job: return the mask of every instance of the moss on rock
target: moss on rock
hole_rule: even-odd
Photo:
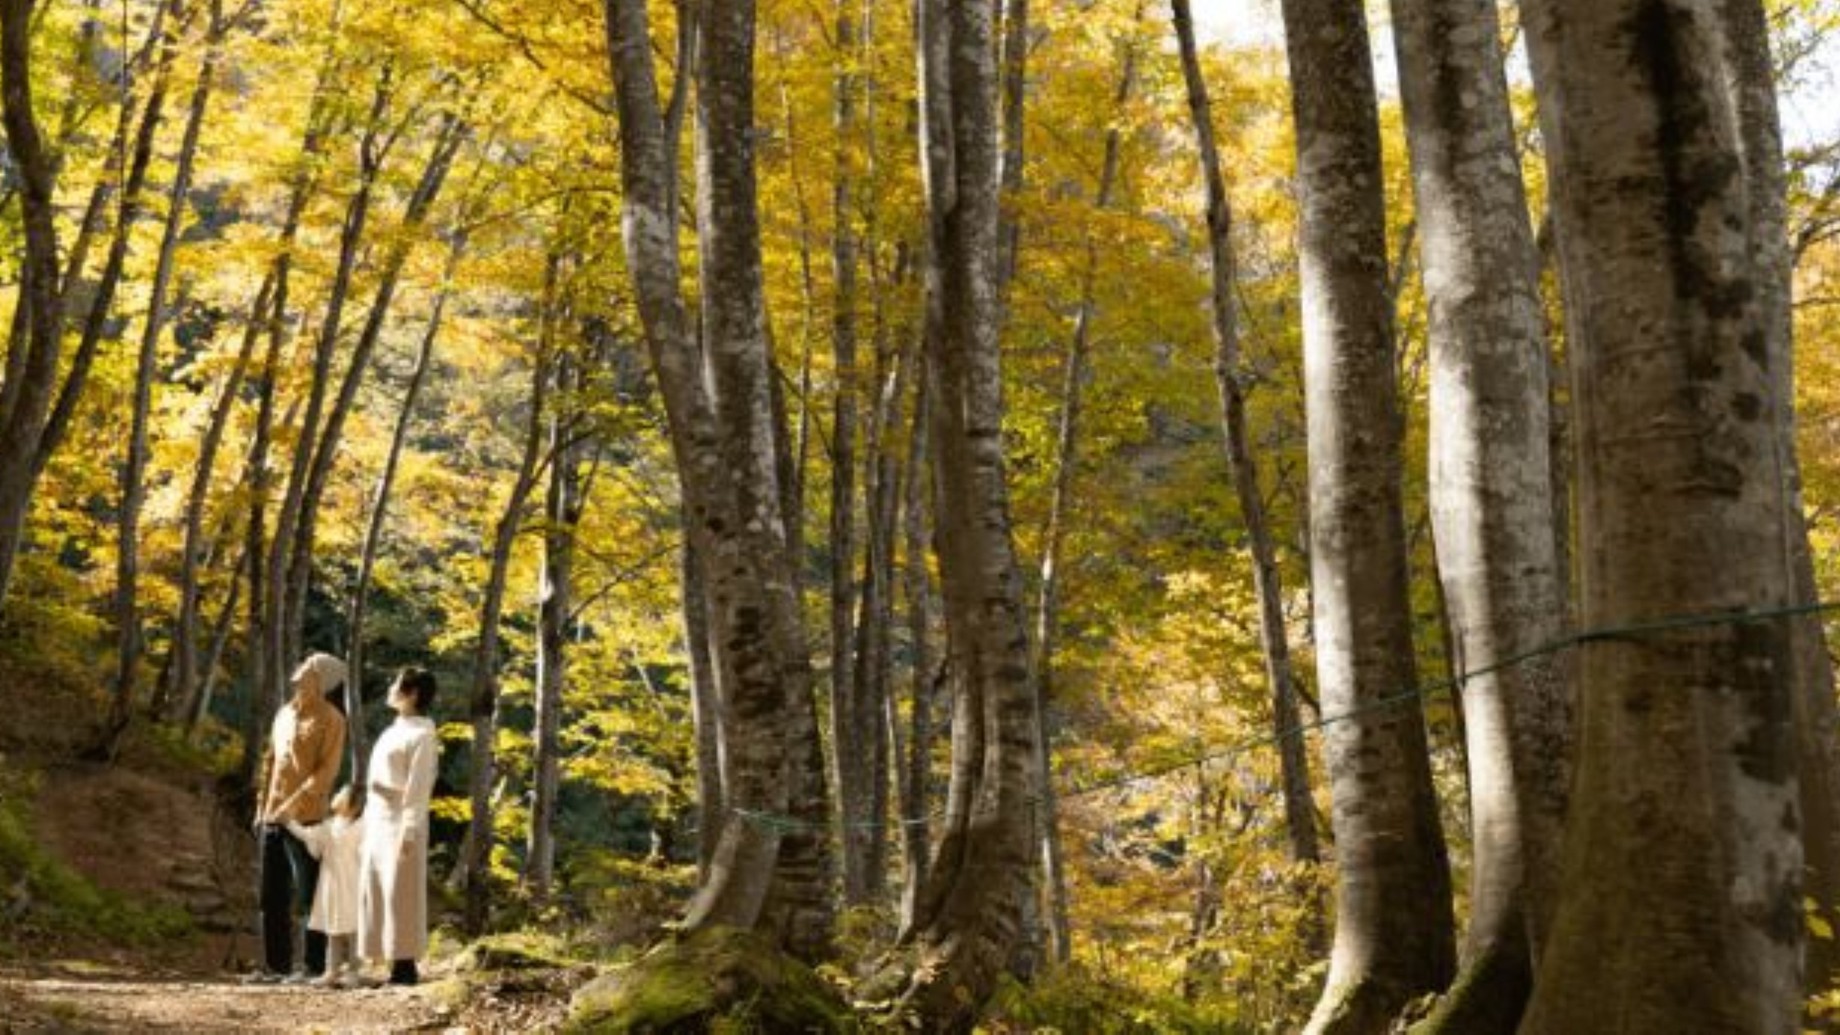
[[[859,1027],[849,1007],[813,971],[749,932],[717,926],[662,945],[632,964],[611,970],[576,992],[564,1031],[579,1033],[640,1033],[644,1035],[713,1032],[832,1033],[857,1031]]]

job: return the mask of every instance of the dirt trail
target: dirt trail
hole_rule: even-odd
[[[0,969],[0,1032],[182,1032],[217,1033],[292,1032],[380,1032],[468,1030],[454,1024],[450,1008],[437,1002],[425,987],[330,990],[290,986],[244,986],[234,981],[156,977],[113,971],[85,973],[86,967],[30,973]]]

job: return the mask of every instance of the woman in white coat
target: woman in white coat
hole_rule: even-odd
[[[368,799],[361,856],[359,891],[358,954],[365,959],[391,962],[390,983],[413,984],[418,980],[416,961],[427,951],[427,869],[429,806],[436,777],[439,749],[434,723],[428,715],[437,688],[432,674],[414,667],[403,669],[390,690],[388,703],[399,715],[374,744],[368,768]]]

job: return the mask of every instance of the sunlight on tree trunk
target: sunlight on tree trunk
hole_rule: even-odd
[[[1472,850],[1469,927],[1463,943],[1464,972],[1434,1013],[1429,1031],[1512,1033],[1517,1025],[1557,894],[1557,854],[1568,782],[1570,713],[1563,658],[1548,654],[1496,669],[1497,664],[1557,639],[1564,621],[1555,545],[1548,419],[1548,366],[1535,245],[1520,172],[1493,5],[1396,0],[1394,18],[1424,280],[1430,311],[1430,508],[1442,597],[1448,607],[1451,665],[1458,675],[1466,749]]]
[[[1445,986],[1454,967],[1449,874],[1430,771],[1423,714],[1417,698],[1379,704],[1415,684],[1401,495],[1401,416],[1396,381],[1391,299],[1388,289],[1379,139],[1365,17],[1360,4],[1346,0],[1285,0],[1284,13],[1296,125],[1301,228],[1303,350],[1308,426],[1311,565],[1317,666],[1324,719],[1342,717],[1324,730],[1337,870],[1335,937],[1325,990],[1307,1029],[1313,1035],[1382,1033],[1407,1001]]]

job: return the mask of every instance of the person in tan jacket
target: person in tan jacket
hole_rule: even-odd
[[[275,715],[261,775],[262,781],[256,816],[260,848],[260,895],[265,969],[254,977],[258,981],[277,981],[293,973],[294,921],[309,910],[317,881],[318,863],[304,842],[287,828],[289,822],[309,827],[326,819],[330,794],[341,766],[346,732],[346,719],[325,697],[344,683],[347,666],[330,654],[314,653],[301,664],[292,677],[293,696]],[[318,975],[325,969],[326,934],[309,929],[305,937],[303,974]]]

